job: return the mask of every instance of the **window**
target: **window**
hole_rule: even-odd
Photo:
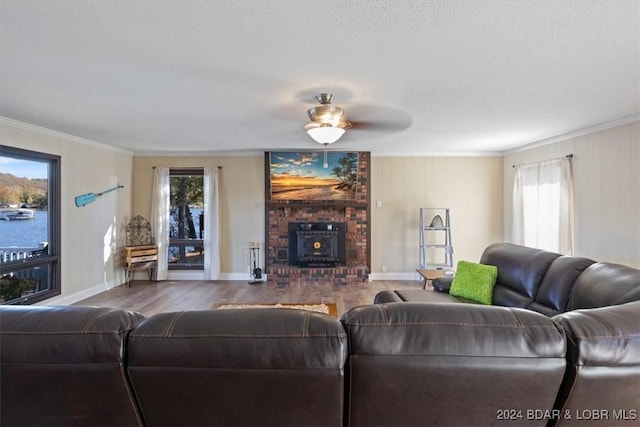
[[[30,304],[60,294],[60,273],[59,264],[60,242],[60,157],[52,155],[5,146],[0,146],[0,304]]]
[[[170,222],[169,233],[168,266],[169,270],[204,270],[204,244],[203,240],[204,226],[204,213],[203,184],[204,168],[196,169],[171,169],[169,178],[170,184]]]
[[[573,255],[573,197],[571,171],[571,156],[532,164],[517,166],[515,175],[513,207],[514,211],[513,226],[513,237],[515,243],[568,255]]]

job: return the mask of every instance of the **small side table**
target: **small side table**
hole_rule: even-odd
[[[423,289],[426,289],[428,283],[434,279],[441,277],[447,276],[446,272],[445,270],[423,269],[417,269],[416,271],[422,276],[423,280],[422,285]]]
[[[155,276],[155,271],[157,267],[158,251],[157,245],[140,245],[138,246],[129,246],[125,247],[126,277],[127,284],[130,288],[136,270],[147,270],[149,280],[153,280]]]

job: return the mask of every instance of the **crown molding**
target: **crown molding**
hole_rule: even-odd
[[[502,157],[504,153],[497,151],[473,152],[427,152],[413,153],[391,154],[377,154],[373,151],[371,151],[371,157],[381,157],[379,158],[392,157],[438,157]]]
[[[505,156],[551,144],[594,133],[615,127],[620,126],[638,121],[640,121],[640,113],[637,113],[599,124],[587,127],[552,137],[523,145],[519,147],[502,152],[501,155]]]
[[[137,151],[133,153],[134,156],[145,157],[199,157],[203,156],[220,157],[263,157],[265,151],[255,151],[251,150],[251,151],[181,151],[170,152],[166,151]]]
[[[134,155],[132,151],[127,150],[107,144],[95,141],[58,131],[23,122],[3,116],[0,116],[0,125],[5,125],[16,128],[56,138],[63,139],[70,142],[86,145],[123,154]]]

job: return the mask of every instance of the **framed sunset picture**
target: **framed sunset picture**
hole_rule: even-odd
[[[358,152],[327,152],[327,167],[325,167],[323,153],[311,152],[270,152],[269,156],[270,200],[354,200],[357,192]]]

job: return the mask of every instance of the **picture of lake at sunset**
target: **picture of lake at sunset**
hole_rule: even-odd
[[[271,200],[355,200],[357,187],[358,153],[354,152],[327,152],[327,158],[328,168],[323,167],[324,158],[323,153],[305,152],[271,152],[270,157],[270,186]]]

